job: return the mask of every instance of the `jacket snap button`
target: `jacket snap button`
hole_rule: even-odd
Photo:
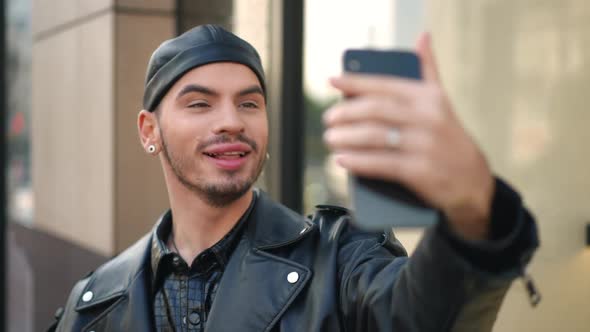
[[[83,294],[82,299],[85,302],[89,302],[93,297],[93,293],[90,291],[88,291]]]
[[[179,266],[181,262],[180,261],[180,257],[178,256],[174,256],[172,262],[173,260],[173,264],[176,268],[177,267]]]
[[[193,325],[199,325],[201,321],[201,318],[199,313],[195,311],[194,311],[190,313],[189,318],[189,322]]]
[[[292,284],[297,282],[299,278],[299,274],[296,272],[290,272],[287,277],[288,282]]]

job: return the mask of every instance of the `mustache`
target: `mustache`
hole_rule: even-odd
[[[226,143],[231,143],[240,142],[248,145],[254,152],[258,152],[258,146],[256,142],[243,134],[234,135],[230,136],[229,134],[221,134],[202,142],[197,146],[197,150],[200,151],[204,150],[208,147],[212,145]]]

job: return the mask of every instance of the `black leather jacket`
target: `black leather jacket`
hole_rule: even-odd
[[[428,229],[411,259],[406,258],[406,252],[392,234],[362,232],[350,224],[346,210],[335,207],[321,207],[313,218],[304,218],[261,194],[247,223],[244,235],[234,252],[223,275],[206,327],[208,331],[490,331],[503,298],[511,282],[522,271],[519,263],[497,273],[490,273],[477,268],[457,252],[437,227]],[[150,234],[76,284],[71,293],[56,330],[62,331],[153,331],[152,302],[150,291]],[[523,256],[526,263],[537,244],[534,222],[518,201],[520,223],[528,227],[527,243],[511,254]]]

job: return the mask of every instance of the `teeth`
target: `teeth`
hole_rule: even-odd
[[[245,156],[246,154],[245,152],[233,151],[232,152],[216,153],[205,153],[208,155],[212,157],[215,157],[223,155],[226,156],[233,156],[237,155],[241,157]]]

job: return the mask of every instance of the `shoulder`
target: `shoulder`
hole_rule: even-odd
[[[81,325],[77,318],[77,313],[75,309],[75,305],[79,300],[82,296],[82,293],[88,283],[93,272],[92,272],[86,277],[76,282],[69,295],[65,307],[59,308],[56,312],[55,317],[56,321],[52,327],[50,327],[49,331],[72,331],[76,329],[76,326]]]
[[[104,304],[114,298],[123,294],[139,273],[147,266],[146,261],[149,257],[149,250],[151,243],[151,231],[124,251],[99,267],[75,284],[71,291],[64,308],[59,310],[56,314],[56,318],[58,322],[56,331],[65,331],[76,330],[85,318],[82,318],[78,313],[92,307]]]
[[[354,215],[353,211],[343,207],[335,205],[327,205],[317,205],[314,214],[309,216],[312,223],[319,228],[320,234],[324,234],[337,241],[341,247],[348,248],[352,248],[374,246],[380,246],[390,252],[395,256],[407,256],[407,252],[396,237],[393,229],[375,230],[366,230],[359,227],[354,221]]]
[[[143,269],[150,256],[152,233],[150,232],[118,255],[101,265],[89,276],[90,280],[89,283],[94,283],[102,280],[103,279],[120,281],[121,285],[126,285],[133,276]]]
[[[332,247],[336,247],[335,265],[342,287],[346,286],[353,277],[372,276],[383,270],[391,271],[393,276],[407,261],[407,251],[397,239],[392,229],[369,231],[359,227],[354,221],[354,212],[342,207],[331,205],[318,205],[315,212],[311,217],[312,222],[319,231],[320,241],[330,241]]]

